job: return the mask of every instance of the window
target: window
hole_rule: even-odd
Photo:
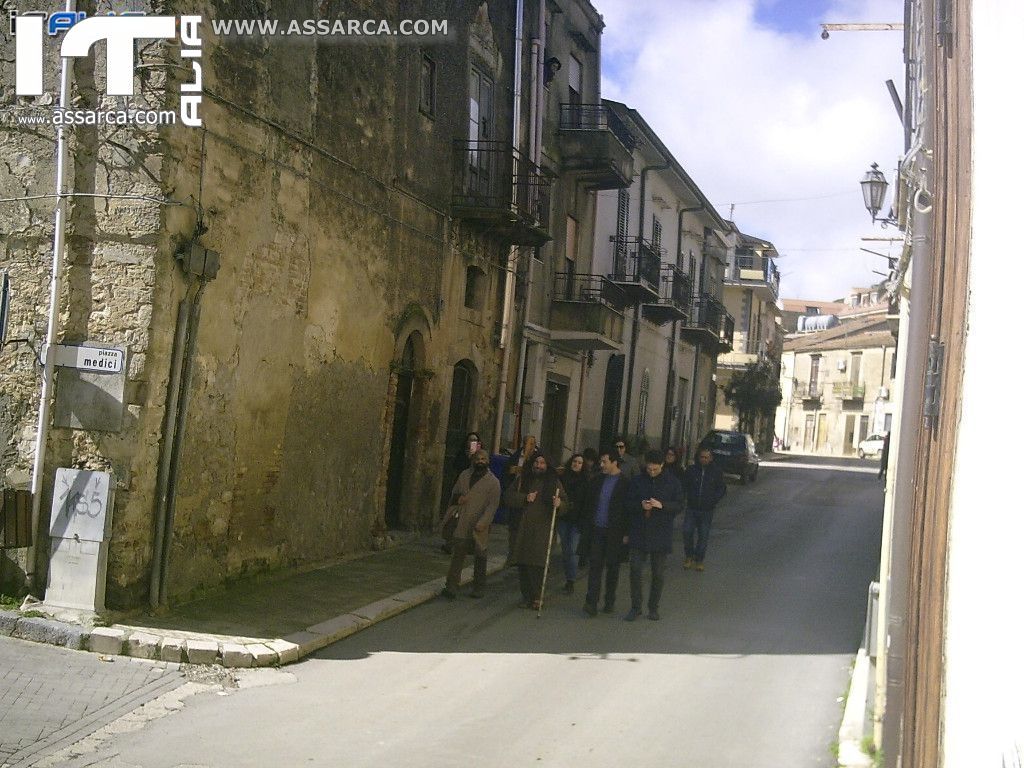
[[[851,353],[849,377],[850,383],[856,385],[860,384],[861,368],[862,352]]]
[[[662,226],[657,216],[653,216],[652,237],[652,244],[655,251],[659,251],[661,247],[662,237]]]
[[[811,366],[809,380],[809,394],[813,395],[818,393],[818,380],[820,367],[821,357],[820,355],[813,355],[811,358]]]
[[[419,80],[419,110],[426,115],[433,117],[435,113],[436,83],[436,63],[424,53],[421,57]]]
[[[476,68],[472,68],[470,78],[469,141],[486,141],[491,139],[493,99],[493,82]]]
[[[576,256],[577,232],[577,222],[575,218],[567,215],[566,222],[565,251],[564,255],[567,260],[575,260]]]
[[[650,388],[650,370],[645,368],[642,375],[638,403],[638,409],[637,432],[638,437],[643,438],[646,434],[646,424],[647,412]]]
[[[583,65],[574,55],[570,55],[568,65],[569,103],[578,107],[582,102],[583,78]]]
[[[474,266],[469,266],[466,271],[466,275],[464,301],[464,306],[469,309],[480,310],[484,308],[486,292],[486,275],[482,270]]]
[[[468,184],[471,192],[484,197],[493,197],[492,182],[496,178],[492,170],[494,155],[486,144],[491,138],[493,110],[493,82],[477,69],[473,67],[470,72],[468,137],[469,141],[468,160]]]

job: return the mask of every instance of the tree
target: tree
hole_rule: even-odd
[[[763,435],[765,425],[770,424],[774,433],[774,414],[782,399],[777,372],[774,366],[765,360],[747,366],[745,370],[733,376],[723,390],[726,401],[738,414],[739,422],[739,431],[745,432],[753,436],[758,443],[759,450],[770,450],[770,438]]]

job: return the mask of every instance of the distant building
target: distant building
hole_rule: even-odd
[[[740,232],[734,228],[731,234],[736,246],[729,250],[724,282],[723,303],[735,322],[732,349],[718,357],[715,427],[719,429],[750,429],[759,450],[770,450],[773,442],[775,414],[759,419],[756,425],[741,425],[738,412],[725,401],[724,392],[733,376],[755,363],[768,363],[777,377],[782,353],[782,327],[780,323],[779,293],[780,277],[775,261],[779,254],[772,243]]]
[[[776,415],[776,431],[786,447],[795,451],[827,455],[856,455],[859,442],[873,434],[889,432],[893,420],[892,385],[896,367],[896,340],[891,331],[888,316],[889,308],[883,292],[873,303],[843,304],[856,312],[836,315],[836,325],[825,330],[790,334],[785,339],[781,362],[780,382],[783,399]]]

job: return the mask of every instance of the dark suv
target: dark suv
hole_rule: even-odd
[[[756,453],[754,443],[750,435],[741,432],[728,430],[713,430],[706,435],[698,447],[711,449],[715,464],[725,473],[737,475],[743,484],[756,480],[759,466],[759,458]]]

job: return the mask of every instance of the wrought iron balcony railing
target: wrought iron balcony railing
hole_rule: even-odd
[[[457,214],[467,218],[482,218],[501,217],[543,230],[547,230],[550,181],[537,166],[505,141],[455,140],[454,145],[455,156],[452,203]]]
[[[552,299],[556,301],[606,304],[618,310],[622,309],[627,303],[627,296],[618,286],[603,275],[579,273],[560,272],[555,274],[554,293]]]
[[[615,135],[627,150],[631,151],[637,147],[637,140],[614,111],[602,104],[578,104],[562,103],[560,109],[560,119],[559,124],[560,130],[566,131],[577,130],[606,130]]]
[[[669,264],[663,264],[661,268],[659,295],[646,301],[643,306],[644,317],[656,323],[662,324],[685,319],[690,307],[692,296],[692,286],[689,276],[676,266]]]
[[[820,400],[822,395],[821,386],[818,382],[806,383],[808,382],[796,382],[794,392],[796,397],[809,400]]]
[[[848,382],[834,382],[832,386],[832,390],[835,397],[846,400],[864,399],[866,385],[847,381]]]
[[[611,238],[613,253],[613,272],[610,278],[618,284],[645,283],[657,295],[660,281],[661,257],[664,249],[657,248],[649,241],[639,238],[626,238],[614,236]]]

